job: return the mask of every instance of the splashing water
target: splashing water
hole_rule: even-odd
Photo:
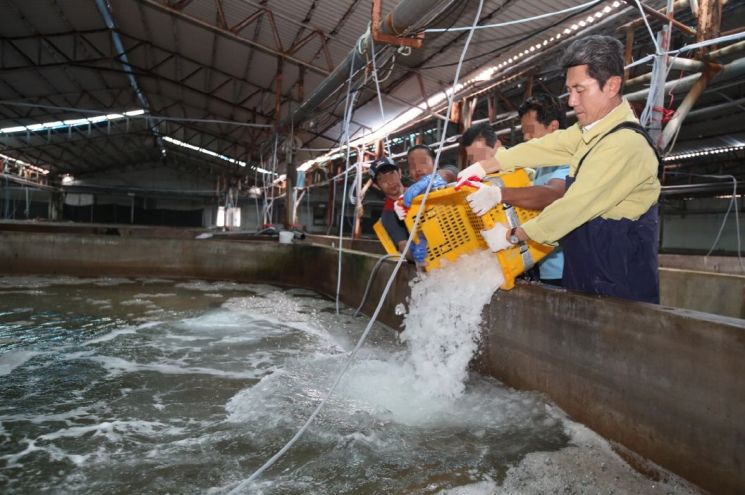
[[[367,323],[349,308],[337,315],[333,301],[309,291],[254,284],[94,279],[0,278],[0,394],[8,400],[0,401],[0,493],[138,493],[225,494],[261,465],[295,433],[327,391]],[[416,281],[406,321],[405,347],[383,326],[375,328],[328,405],[293,449],[244,493],[265,495],[419,493],[435,495],[579,493],[692,493],[677,485],[648,480],[629,468],[600,437],[574,423],[537,393],[513,390],[488,377],[465,372],[477,344],[481,309],[501,281],[493,255],[484,254],[463,259]]]
[[[400,339],[408,344],[410,353],[409,360],[422,387],[429,395],[453,399],[463,394],[468,365],[478,348],[480,337],[481,311],[505,279],[494,255],[486,250],[479,253],[461,257],[457,262],[448,264],[442,268],[422,275],[412,282],[409,311],[405,318],[405,329]]]

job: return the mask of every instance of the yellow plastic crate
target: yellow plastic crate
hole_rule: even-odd
[[[466,185],[457,191],[453,187],[432,191],[429,195],[417,229],[428,241],[428,252],[426,270],[439,269],[442,258],[453,261],[462,255],[475,251],[489,248],[479,232],[491,228],[498,222],[510,227],[516,227],[539,214],[539,212],[500,204],[481,217],[473,213],[466,200],[467,196],[477,189]],[[512,289],[516,277],[533,266],[552,251],[553,247],[528,240],[496,254],[499,262],[503,269],[505,281],[501,288],[507,290]],[[514,172],[490,175],[484,180],[502,187],[526,187],[533,184],[525,170],[519,169]],[[405,220],[407,228],[411,231],[423,196],[415,198]]]
[[[398,250],[395,244],[391,238],[383,225],[381,220],[379,220],[374,224],[373,229],[376,235],[381,243],[387,254],[397,254]]]

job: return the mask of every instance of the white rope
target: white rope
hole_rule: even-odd
[[[406,251],[408,250],[416,231],[416,227],[426,204],[426,200],[431,188],[431,180],[430,185],[425,192],[422,202],[414,223],[414,227],[411,232],[404,250],[401,254],[382,292],[375,310],[358,342],[350,353],[346,361],[326,395],[296,434],[271,458],[248,478],[240,483],[228,493],[234,495],[239,493],[271,466],[300,438],[320,412],[334,392],[343,377],[353,362],[357,353],[363,344],[377,319],[386,297],[405,258]],[[473,35],[473,29],[468,36],[457,67],[454,80],[454,87],[458,80],[463,62]],[[478,9],[472,26],[475,28],[480,18],[484,0],[480,0]],[[437,149],[436,160],[441,152],[441,146]],[[452,103],[448,109],[448,121],[452,107]],[[443,136],[446,134],[447,124],[443,129]],[[454,91],[450,96],[451,103],[454,96]]]
[[[655,53],[658,57],[663,54],[660,49],[660,47],[655,36],[647,19],[647,16],[644,11],[641,5],[639,0],[634,0],[640,12],[641,17],[647,29],[650,36],[651,40],[655,47]]]
[[[373,78],[376,86],[377,98],[382,119],[383,122],[386,122],[386,118],[384,109],[380,87],[380,82],[378,76],[376,62],[375,42],[372,40],[370,40],[371,52],[371,56],[373,68]],[[384,138],[387,155],[391,155],[390,145],[387,134]]]
[[[347,192],[349,165],[349,160],[351,151],[349,129],[351,118],[353,113],[354,101],[356,94],[351,96],[352,76],[354,64],[350,64],[350,75],[348,80],[347,91],[345,102],[345,109],[342,132],[346,143],[346,152],[343,193],[342,196],[340,216],[339,234],[337,281],[335,304],[336,314],[340,314],[340,297],[342,265],[344,218]]]
[[[593,0],[586,3],[564,9],[535,16],[504,22],[473,27],[439,28],[425,29],[426,34],[427,33],[456,32],[463,31],[495,28],[509,26],[534,21],[550,17],[583,9],[602,2],[604,0]]]

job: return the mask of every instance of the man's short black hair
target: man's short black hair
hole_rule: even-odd
[[[417,149],[421,149],[425,150],[430,157],[434,160],[436,156],[434,151],[428,146],[423,144],[419,144],[412,147],[407,150],[407,156]]]
[[[587,72],[590,77],[598,81],[601,90],[609,78],[618,75],[622,80],[621,90],[623,85],[624,69],[624,45],[618,40],[610,36],[592,35],[577,39],[568,47],[561,60],[562,67],[566,70],[574,66],[587,65]]]
[[[475,140],[482,138],[489,147],[494,147],[498,140],[496,135],[490,124],[485,122],[478,124],[472,126],[465,131],[461,137],[460,143],[462,147],[466,147],[472,145]]]
[[[551,95],[543,93],[540,93],[533,96],[529,97],[522,103],[518,109],[518,114],[520,118],[531,111],[535,111],[537,121],[545,126],[549,126],[552,121],[558,121],[560,130],[566,128],[566,114],[564,108],[556,98]]]

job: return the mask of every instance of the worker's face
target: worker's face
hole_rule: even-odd
[[[380,173],[376,179],[376,183],[383,193],[386,196],[393,199],[397,199],[403,193],[404,189],[401,180],[401,173],[397,170],[392,170],[386,172]]]
[[[601,88],[598,81],[587,74],[587,65],[580,65],[568,68],[566,76],[566,87],[569,94],[568,105],[574,109],[578,121],[581,126],[585,126],[600,119],[612,111],[620,102],[620,90],[622,79],[618,76],[612,76],[606,81],[605,86]]]
[[[489,146],[484,138],[479,137],[474,140],[471,145],[465,147],[468,163],[471,164],[493,157],[496,151],[501,146],[501,142],[497,139],[494,147]]]
[[[533,139],[540,138],[558,129],[559,125],[558,121],[556,120],[551,121],[548,126],[538,121],[536,110],[530,110],[521,117],[521,124],[524,142]]]
[[[427,151],[423,149],[415,149],[408,154],[407,157],[409,175],[412,180],[416,181],[422,177],[431,174],[434,168],[434,163],[431,157]]]

